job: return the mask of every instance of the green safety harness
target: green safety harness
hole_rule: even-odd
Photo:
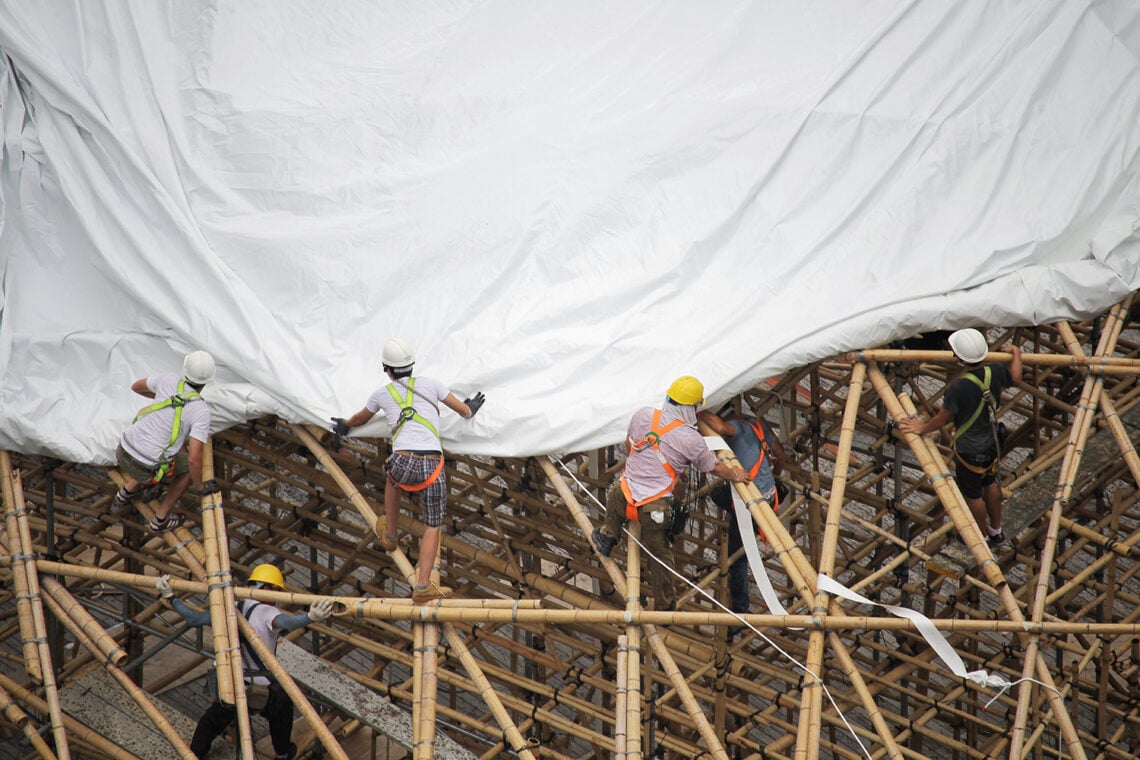
[[[998,456],[989,467],[981,468],[965,462],[955,449],[955,455],[961,463],[974,472],[981,474],[996,472],[998,463],[1000,459],[1000,440],[996,425],[996,412],[997,404],[990,390],[991,374],[991,367],[987,365],[984,369],[984,379],[980,379],[970,371],[963,375],[979,387],[982,395],[977,407],[965,423],[955,431],[952,442],[956,443],[973,425],[981,415],[985,407],[989,406],[991,413],[991,427],[993,427],[994,441],[998,448]]]
[[[391,438],[394,443],[399,432],[408,421],[414,421],[422,425],[432,433],[439,442],[440,436],[436,428],[431,422],[416,411],[413,406],[414,386],[415,378],[409,378],[407,383],[405,396],[401,398],[394,383],[390,383],[386,388],[401,410],[397,423],[392,432]],[[404,484],[393,479],[389,480],[401,489],[410,493],[414,493],[425,489],[435,482],[443,470],[444,459],[441,453],[436,467],[424,482],[417,484]]]
[[[172,469],[173,463],[168,455],[169,450],[175,446],[180,430],[183,407],[188,403],[200,398],[200,394],[196,391],[185,392],[186,380],[182,379],[178,384],[176,394],[162,401],[141,409],[135,417],[134,422],[147,415],[160,410],[171,407],[175,409],[170,441],[159,457],[158,467],[150,483],[159,483]]]

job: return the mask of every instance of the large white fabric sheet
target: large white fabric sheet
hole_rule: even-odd
[[[420,372],[444,379],[461,397],[482,388],[488,404],[471,423],[445,413],[444,444],[452,451],[506,455],[587,449],[618,441],[634,407],[659,401],[673,376],[696,373],[717,400],[795,365],[930,329],[979,324],[1031,324],[1095,314],[1139,286],[1140,9],[1128,0],[1109,2],[647,2],[116,2],[10,1],[0,4],[0,448],[105,463],[141,401],[128,387],[140,375],[177,368],[184,351],[205,347],[220,361],[219,381],[207,389],[220,425],[268,412],[319,425],[359,409],[380,380],[379,345],[392,334],[416,344]]]

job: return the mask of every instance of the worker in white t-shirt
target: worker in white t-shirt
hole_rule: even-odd
[[[211,410],[200,394],[205,385],[215,378],[215,361],[209,353],[199,350],[185,356],[181,376],[175,373],[163,373],[136,380],[131,387],[133,391],[156,402],[140,410],[132,424],[123,434],[116,452],[117,465],[128,481],[114,496],[114,508],[122,508],[147,486],[169,484],[166,493],[148,526],[155,532],[165,532],[179,527],[185,520],[184,513],[172,511],[177,501],[187,490],[191,482],[205,495],[219,491],[216,481],[203,482],[202,473],[203,450],[211,430]]]

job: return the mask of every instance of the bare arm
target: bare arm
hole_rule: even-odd
[[[349,418],[344,421],[349,428],[353,428],[361,426],[371,420],[375,413],[364,407]]]
[[[203,442],[192,437],[188,439],[188,452],[189,470],[194,488],[200,490],[203,484],[202,470],[204,446]]]
[[[1021,351],[1019,347],[1011,344],[1004,347],[1003,350],[1012,354],[1012,358],[1009,367],[1011,375],[1015,384],[1020,384],[1022,381],[1022,362]]]
[[[707,410],[702,410],[697,413],[698,419],[704,423],[717,434],[723,437],[732,437],[736,435],[736,428],[729,422],[724,420],[714,413]]]
[[[950,412],[945,409],[941,409],[932,418],[923,423],[919,417],[906,418],[900,421],[898,426],[901,431],[905,433],[913,433],[922,436],[940,429],[952,420],[952,416]]]
[[[132,391],[147,398],[155,399],[155,394],[148,387],[147,382],[147,378],[140,378],[134,382],[131,386]]]
[[[456,397],[453,393],[449,393],[447,397],[443,399],[443,404],[465,418],[471,418],[473,413],[468,405]]]

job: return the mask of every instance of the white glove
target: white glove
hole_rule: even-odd
[[[174,593],[170,581],[170,575],[162,575],[156,580],[155,584],[156,590],[161,598],[168,599],[174,596]]]
[[[315,600],[311,605],[308,612],[308,616],[312,622],[319,623],[323,622],[331,616],[334,606],[332,601],[325,599]]]

